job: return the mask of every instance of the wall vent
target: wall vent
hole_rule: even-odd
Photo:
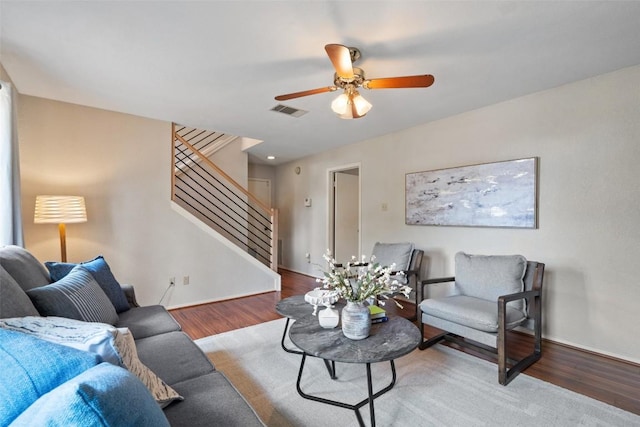
[[[307,111],[298,109],[280,104],[279,104],[274,107],[270,110],[284,114],[295,117],[300,117],[305,114],[309,112]]]

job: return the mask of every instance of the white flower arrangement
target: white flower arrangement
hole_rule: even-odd
[[[375,256],[370,257],[368,262],[364,254],[360,262],[354,255],[351,261],[344,265],[338,264],[332,256],[331,251],[327,250],[323,257],[329,265],[329,271],[324,271],[324,277],[316,280],[322,283],[325,289],[335,290],[341,298],[351,302],[362,302],[374,297],[385,300],[392,299],[397,306],[402,308],[401,304],[392,297],[397,294],[403,294],[407,299],[412,291],[411,287],[400,284],[396,279],[392,280],[391,276],[394,272],[395,264],[385,267],[375,262]],[[379,302],[381,306],[385,304],[384,300]],[[401,271],[394,274],[403,274]]]

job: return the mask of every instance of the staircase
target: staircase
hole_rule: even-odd
[[[273,270],[277,272],[277,210],[264,204],[226,173],[211,160],[211,156],[218,150],[234,141],[237,137],[213,131],[208,131],[172,124],[173,167],[172,172],[172,200],[218,233]]]

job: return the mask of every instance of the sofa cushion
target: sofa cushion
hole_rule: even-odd
[[[118,366],[124,367],[138,377],[149,390],[156,401],[163,407],[175,400],[182,400],[181,396],[165,383],[138,359],[135,342],[129,330],[125,328],[118,329],[111,325],[93,322],[87,322],[57,317],[24,317],[0,320],[0,328],[7,329],[35,336],[41,339],[97,354],[105,361]]]
[[[196,344],[184,332],[171,332],[163,334],[136,340],[136,347],[140,360],[168,384],[172,385],[183,380],[194,378],[214,371],[214,367],[208,358]]]
[[[0,318],[6,318],[24,316],[37,316],[39,314],[31,301],[24,291],[4,268],[0,266]]]
[[[3,371],[0,380],[0,425],[7,425],[41,396],[88,369],[102,362],[101,358],[97,355],[41,340],[36,337],[13,331],[0,329],[0,365]]]
[[[107,363],[103,363],[84,372],[41,397],[16,419],[13,426],[103,426],[124,427],[128,426],[155,427],[169,426],[168,420],[141,382],[133,375],[124,369]]]
[[[51,280],[55,282],[60,280],[64,277],[77,265],[82,265],[86,270],[90,272],[112,303],[117,313],[127,311],[130,307],[126,297],[120,285],[114,276],[109,266],[102,256],[95,257],[95,259],[78,264],[55,262],[45,262],[45,265],[50,272]]]
[[[487,332],[494,333],[498,332],[498,315],[497,302],[488,301],[484,299],[460,295],[441,298],[427,299],[420,303],[420,309],[426,314],[475,329]],[[506,306],[506,328],[511,329],[522,324],[527,317],[519,310]]]
[[[527,264],[526,260],[522,255],[499,256],[471,255],[460,252],[455,255],[455,281],[457,290],[462,294],[495,302],[498,300],[499,296],[506,295],[522,291],[524,287],[523,279]],[[510,307],[520,310],[524,310],[524,300],[508,302]]]
[[[161,304],[141,307],[133,307],[129,310],[119,314],[119,319],[115,325],[120,328],[124,327],[128,328],[131,332],[136,340],[150,336],[176,331],[180,331],[181,327],[166,309]]]
[[[192,379],[183,381],[174,385],[177,391],[185,397],[185,401],[171,405],[163,411],[172,425],[183,425],[191,427],[207,427],[213,425],[229,427],[241,427],[264,426],[251,407],[221,372],[214,372]]]
[[[118,316],[111,302],[90,273],[81,266],[76,266],[69,274],[58,281],[49,285],[28,290],[27,294],[31,299],[41,315],[64,317],[91,322],[114,324],[118,321]]]
[[[139,360],[135,343],[132,335],[127,328],[119,329],[116,335],[116,346],[121,357],[123,365],[127,369],[142,381],[161,408],[164,408],[172,402],[184,399],[177,392],[163,381],[150,369]]]
[[[28,251],[18,246],[10,245],[0,248],[0,264],[14,279],[21,288],[25,291],[32,288],[41,286],[50,283],[49,275],[43,265]]]

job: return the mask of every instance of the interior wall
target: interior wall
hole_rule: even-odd
[[[0,80],[2,80],[13,84],[13,83],[10,77],[0,62]]]
[[[170,277],[176,277],[176,287],[169,290],[161,302],[168,306],[179,306],[275,290],[279,285],[279,277],[265,267],[250,265],[243,256],[207,234],[173,208],[170,199],[171,150],[171,123],[22,95],[19,104],[19,129],[23,201],[26,246],[41,261],[60,259],[57,225],[33,225],[33,214],[36,194],[68,194],[86,196],[88,223],[67,225],[67,249],[69,262],[79,262],[103,254],[120,282],[134,284],[141,304],[157,304],[168,287]],[[183,276],[189,276],[189,285],[183,285]]]
[[[215,152],[213,154],[210,158],[213,163],[220,168],[230,177],[246,190],[248,182],[248,154],[241,149],[242,139],[238,138]]]
[[[319,154],[280,166],[277,170],[277,202],[280,209],[280,230],[283,241],[283,265],[293,270],[313,275],[320,275],[321,257],[327,246],[327,170],[339,164],[360,162],[362,185],[362,247],[365,252],[377,241],[412,241],[427,254],[421,278],[454,275],[454,254],[458,251],[481,254],[521,254],[530,259],[546,263],[544,299],[544,336],[554,340],[640,363],[640,341],[635,339],[640,297],[635,261],[640,257],[640,228],[637,223],[640,204],[640,183],[637,163],[640,158],[640,119],[640,65],[484,108]],[[406,173],[529,157],[539,157],[539,228],[519,229],[419,226],[405,226],[404,188]],[[305,208],[302,202],[306,196],[314,199],[312,208]],[[306,251],[312,255],[310,265],[304,258]],[[294,175],[295,166],[301,166],[302,174]],[[362,120],[376,120],[373,112]]]

